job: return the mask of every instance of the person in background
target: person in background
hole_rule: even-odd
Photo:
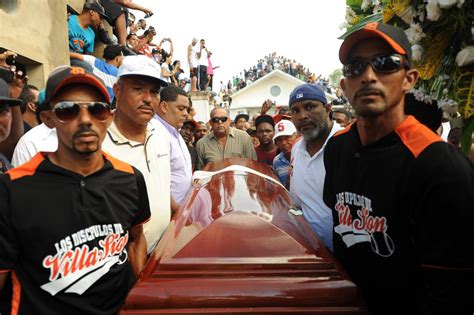
[[[11,98],[8,84],[4,80],[0,79],[0,143],[7,139],[10,133],[12,120],[11,107],[18,106],[23,102],[18,99]],[[8,158],[3,155],[0,150],[0,174],[4,173],[12,167]]]
[[[256,160],[256,153],[250,138],[245,132],[230,127],[230,120],[229,113],[227,109],[217,107],[211,110],[210,117],[212,132],[198,141],[196,146],[198,157],[198,164],[197,169],[199,170],[204,168],[206,164],[231,157],[238,157]]]
[[[269,115],[261,115],[256,118],[256,127],[257,137],[259,141],[259,145],[255,149],[257,156],[257,161],[271,166],[273,165],[273,161],[276,155],[277,151],[277,146],[273,143],[274,131],[274,123],[273,118]]]
[[[192,171],[196,170],[197,160],[197,153],[196,149],[194,145],[194,135],[195,131],[201,126],[194,120],[193,119],[185,121],[181,129],[180,128],[180,133],[183,138],[185,142],[191,157],[192,167]]]
[[[245,123],[249,121],[249,115],[245,114],[239,114],[234,118],[235,128],[240,130],[244,131],[248,130],[245,128],[247,127]]]
[[[178,210],[191,186],[192,180],[192,160],[187,145],[179,131],[183,126],[184,122],[188,119],[188,113],[190,109],[190,104],[187,93],[183,90],[173,85],[163,88],[160,92],[160,100],[158,105],[155,109],[156,114],[154,116],[153,125],[158,125],[168,133],[167,144],[169,146],[171,171],[171,209],[173,213]]]
[[[92,73],[99,77],[105,84],[112,100],[114,97],[113,85],[117,82],[117,77],[118,69],[122,63],[124,58],[123,47],[119,45],[109,45],[104,48],[103,55],[104,61],[93,56],[70,52],[70,58],[80,60],[85,62],[89,64],[92,69]]]
[[[207,70],[209,59],[208,61],[209,52],[206,46],[205,40],[201,38],[200,42],[200,46],[198,51],[197,49],[198,71],[198,86],[200,91],[205,91],[208,80],[207,79]]]
[[[194,145],[196,145],[198,141],[209,133],[209,131],[208,127],[206,123],[202,121],[200,121],[199,120],[198,125],[194,133]]]
[[[37,105],[39,92],[38,88],[32,85],[26,85],[18,98],[22,100],[22,104],[20,104],[23,119],[24,127],[24,132],[27,132],[39,124],[38,120],[37,111]]]
[[[332,114],[332,119],[337,122],[340,126],[344,128],[348,126],[351,122],[351,116],[350,114],[347,110],[343,109],[333,109]]]
[[[296,128],[293,123],[289,120],[282,120],[275,125],[275,134],[273,140],[278,148],[280,152],[273,160],[273,169],[282,184],[289,190],[290,185],[289,174],[289,170],[291,158],[291,152],[292,148],[297,136],[297,132]]]

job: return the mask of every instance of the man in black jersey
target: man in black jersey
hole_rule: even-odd
[[[101,152],[101,145],[111,118],[108,91],[101,80],[79,68],[65,66],[55,70],[48,79],[41,119],[51,128],[56,128],[58,137],[58,149],[54,152],[40,152],[27,163],[0,176],[0,290],[4,285],[7,275],[11,274],[13,285],[12,314],[112,314],[117,313],[146,260],[146,245],[141,225],[151,217],[145,183],[142,174],[131,166]]]
[[[370,312],[374,314],[434,314],[473,314],[474,239],[472,235],[474,218],[474,167],[459,150],[450,146],[412,116],[406,116],[404,112],[404,95],[416,84],[418,72],[410,67],[411,47],[403,30],[392,26],[374,22],[355,32],[348,33],[340,49],[339,57],[344,66],[341,87],[356,113],[356,123],[338,133],[327,143],[324,159],[326,173],[324,189],[324,201],[333,212],[334,226],[333,235],[334,253],[355,283],[360,287]]]

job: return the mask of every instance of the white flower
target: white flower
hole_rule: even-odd
[[[357,14],[354,12],[350,6],[347,6],[346,8],[346,12],[345,19],[348,24],[353,25],[357,18]]]
[[[423,32],[421,27],[419,24],[415,23],[413,24],[411,24],[409,28],[406,31],[405,29],[405,34],[406,34],[409,41],[412,45],[418,43],[422,38],[426,36]]]
[[[412,6],[408,6],[404,11],[400,12],[396,12],[396,13],[405,23],[409,24],[413,23],[414,16],[416,15],[416,11]]]
[[[420,61],[424,51],[421,45],[416,44],[412,46],[412,60],[415,61]]]
[[[472,45],[466,47],[459,52],[458,53],[455,60],[456,60],[456,62],[459,67],[466,66],[466,65],[474,63],[474,46]]]
[[[438,0],[438,5],[439,3],[440,8],[447,9],[455,5],[458,1],[456,0]]]
[[[442,92],[444,94],[446,94],[450,91],[446,88],[444,88]]]
[[[427,15],[427,19],[432,21],[436,21],[440,18],[441,14],[441,10],[437,4],[428,3],[426,6]]]
[[[363,0],[361,5],[361,9],[364,11],[365,11],[369,8],[372,3],[372,1],[370,0]]]

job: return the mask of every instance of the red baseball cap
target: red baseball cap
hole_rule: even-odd
[[[356,27],[348,30],[345,34],[340,37],[340,39],[344,39],[339,51],[339,59],[343,64],[347,61],[349,54],[353,47],[361,41],[368,38],[382,38],[396,53],[407,56],[408,59],[411,59],[412,53],[411,46],[403,29],[387,24],[377,22],[373,22],[365,25],[361,28]]]

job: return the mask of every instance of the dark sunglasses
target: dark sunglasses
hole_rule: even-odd
[[[110,106],[108,103],[100,102],[81,102],[67,101],[63,101],[57,103],[52,110],[57,119],[62,122],[69,122],[75,119],[79,115],[81,107],[86,106],[89,113],[93,118],[100,121],[104,121],[108,119],[110,115]]]
[[[403,68],[409,68],[409,63],[402,55],[396,54],[391,54],[389,55],[377,56],[369,60],[363,59],[355,59],[350,61],[343,66],[343,75],[348,78],[360,76],[365,70],[368,64],[370,64],[373,70],[378,73],[384,73],[384,74],[396,72]]]
[[[0,113],[7,113],[10,107],[10,104],[9,103],[4,101],[0,101]]]
[[[228,119],[228,117],[212,117],[211,120],[213,123],[217,123],[221,122],[223,123],[227,121]]]

